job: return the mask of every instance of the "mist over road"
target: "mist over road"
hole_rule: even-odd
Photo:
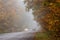
[[[0,40],[33,40],[33,38],[35,34],[35,32],[31,31],[33,32],[21,32],[9,33],[1,34],[0,36]]]

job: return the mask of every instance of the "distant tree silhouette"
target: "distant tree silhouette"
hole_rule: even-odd
[[[16,10],[12,3],[13,3],[12,0],[8,1],[10,0],[6,1],[8,0],[3,1],[5,0],[0,0],[0,33],[11,32],[17,31],[15,30],[17,29],[15,25],[14,20],[18,20],[15,18],[17,17],[16,12]]]

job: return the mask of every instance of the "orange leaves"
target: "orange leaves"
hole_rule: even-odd
[[[58,31],[60,31],[60,0],[43,0],[44,2],[38,1],[38,0],[32,0],[35,1],[33,2],[34,6],[33,6],[34,10],[33,11],[34,11],[34,16],[36,19],[35,20],[42,26],[42,28],[43,28],[48,30],[46,30],[47,32],[51,32],[51,34],[53,34],[53,36],[55,36],[54,39],[56,36],[55,35],[59,35],[57,34],[57,31],[59,34],[60,32],[58,32]],[[38,6],[38,3],[40,3],[43,4],[44,6],[43,6],[39,4]],[[51,35],[51,38],[53,38],[52,35]],[[46,4],[44,5],[44,3]],[[45,9],[47,9],[46,11]],[[45,12],[43,12],[44,10]],[[46,8],[44,9],[44,8]],[[55,32],[53,33],[53,32]],[[35,8],[34,7],[35,7]],[[36,7],[37,7],[37,8]],[[42,29],[43,30],[43,29]],[[55,34],[54,34],[55,33]]]
[[[56,0],[56,2],[60,2],[60,0]]]

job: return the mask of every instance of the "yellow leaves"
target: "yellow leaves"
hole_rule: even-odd
[[[50,25],[54,24],[54,21],[50,21],[49,24],[52,24]]]
[[[53,10],[53,13],[58,14],[56,13],[60,13],[60,8],[58,6],[60,5],[57,3],[50,3],[50,6],[49,7],[52,12]]]
[[[53,3],[48,4],[51,5],[53,5]]]
[[[45,29],[47,29],[48,31],[51,32],[51,34],[52,34],[51,37],[52,38],[52,35],[54,36],[54,35],[58,35],[57,33],[52,33],[52,32],[57,32],[60,33],[60,32],[57,31],[60,31],[60,8],[59,7],[56,7],[56,4],[52,2],[52,3],[49,4],[49,6],[46,9],[48,8],[51,10],[49,13],[46,13],[46,15],[44,15],[44,18],[40,19],[40,17],[39,18],[36,18],[37,20],[36,21],[38,21],[38,23],[40,23],[41,26],[42,26],[43,29],[45,27]],[[37,10],[33,12],[36,12],[34,16],[36,17],[36,16],[38,16],[38,13]],[[39,12],[39,14],[44,11],[43,8],[41,8],[42,10],[40,10],[41,12]],[[59,2],[60,0],[56,1]],[[49,10],[47,10],[48,12]],[[57,37],[55,36],[55,37]],[[41,15],[42,16],[42,15]],[[42,24],[42,25],[41,24]],[[59,34],[60,35],[60,34]],[[40,40],[40,39],[39,39]],[[57,40],[57,39],[56,40]]]
[[[59,20],[54,20],[54,22],[59,22]]]
[[[55,30],[58,31],[58,29],[54,27],[55,25],[58,26],[59,24],[59,20],[51,20],[48,22],[49,26],[48,24],[49,30],[53,30],[51,31]]]
[[[44,3],[38,1],[38,0],[33,0],[34,2],[33,3],[34,4],[34,7],[32,7],[37,11],[35,11],[33,9],[35,15],[34,16],[35,16],[37,22],[40,23],[41,26],[42,26],[42,28],[48,29],[46,31],[51,32],[52,35],[51,35],[51,38],[53,38],[52,40],[54,40],[54,38],[56,38],[56,36],[55,35],[60,35],[60,34],[57,34],[57,32],[60,33],[60,32],[58,32],[58,31],[60,31],[60,0],[45,0],[46,2],[45,2],[45,5],[43,6],[42,5],[37,5],[38,4],[38,2],[42,4],[44,4]],[[40,16],[40,14],[44,14],[42,13],[44,11],[46,12],[46,14],[44,13],[45,15],[42,15]],[[42,6],[38,8],[38,7],[37,8],[34,8],[35,6]],[[47,11],[44,10],[44,8],[47,9]],[[50,1],[50,2],[47,2],[47,1]],[[37,16],[40,16],[39,18]],[[47,9],[48,7],[49,9]],[[47,11],[49,11],[48,13]],[[42,18],[41,16],[43,16]],[[55,32],[54,34],[53,32]],[[40,38],[39,40],[41,40]],[[46,6],[46,5],[48,5]],[[53,38],[53,37],[55,37]],[[44,1],[44,0],[43,0]],[[38,10],[39,10],[39,11]],[[42,25],[41,24],[42,24]],[[53,37],[52,37],[53,36]],[[38,39],[37,39],[38,40]],[[45,40],[45,39],[44,40]],[[56,40],[57,40],[57,39]]]

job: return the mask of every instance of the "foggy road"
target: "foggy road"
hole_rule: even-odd
[[[33,38],[35,34],[35,32],[17,32],[13,33],[6,33],[2,35],[1,33],[0,37],[0,40],[33,40]]]
[[[4,21],[1,21],[1,23],[0,24],[3,24],[3,25],[0,25],[0,28],[4,29],[4,34],[0,34],[0,40],[33,40],[33,37],[35,35],[35,32],[32,31],[33,30],[35,31],[38,30],[40,27],[38,26],[38,23],[34,20],[34,17],[32,13],[32,10],[29,11],[28,13],[25,8],[26,8],[24,2],[20,0],[0,0],[0,6],[2,7],[0,8],[0,13],[3,14],[3,15],[0,20],[2,20],[3,19]],[[31,32],[20,32],[20,31],[23,31],[28,29],[31,30]],[[8,33],[8,32],[14,32],[14,33]],[[12,19],[13,21],[11,21]],[[19,31],[18,33],[17,31]],[[5,33],[6,31],[7,33]],[[8,25],[8,26],[5,26]],[[5,20],[7,20],[5,21]]]

